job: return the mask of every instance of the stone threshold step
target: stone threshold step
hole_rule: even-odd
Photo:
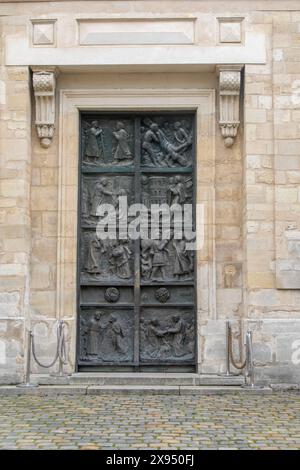
[[[179,386],[183,385],[190,386],[199,386],[197,385],[210,386],[243,385],[244,381],[244,376],[224,376],[212,374],[196,374],[162,373],[100,373],[75,373],[67,377],[54,377],[44,374],[32,374],[31,379],[33,382],[41,385],[87,385],[138,385]]]
[[[68,395],[109,395],[113,393],[128,395],[126,394],[178,395],[205,395],[238,394],[250,393],[253,394],[265,394],[272,393],[271,387],[263,387],[255,389],[239,387],[239,386],[166,386],[144,385],[106,385],[102,386],[70,385],[50,385],[46,386],[42,385],[34,388],[24,388],[16,386],[0,386],[0,396],[9,396],[26,395],[45,396]]]

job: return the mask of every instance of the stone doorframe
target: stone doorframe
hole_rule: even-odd
[[[59,127],[59,177],[57,275],[57,299],[56,304],[57,318],[67,321],[69,328],[69,351],[70,371],[74,372],[76,365],[76,342],[77,308],[76,290],[77,284],[77,243],[79,160],[79,111],[109,111],[192,110],[196,111],[196,132],[197,202],[202,203],[204,218],[203,224],[197,219],[197,230],[200,236],[204,233],[204,245],[197,253],[197,340],[198,345],[197,370],[200,371],[202,361],[200,339],[201,321],[216,320],[216,280],[215,257],[215,130],[215,89],[141,89],[112,89],[90,90],[60,90]]]

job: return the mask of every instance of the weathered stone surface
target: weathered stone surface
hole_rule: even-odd
[[[258,363],[268,363],[270,362],[272,358],[272,354],[271,349],[269,345],[264,343],[255,343],[257,342],[253,343],[253,353],[255,358],[255,362]]]

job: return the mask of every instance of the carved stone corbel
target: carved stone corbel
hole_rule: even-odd
[[[237,134],[238,129],[240,122],[240,98],[241,76],[241,66],[218,66],[219,80],[219,124],[224,141],[226,147],[231,147]]]
[[[32,78],[35,102],[35,111],[36,109],[35,123],[40,143],[43,148],[48,148],[51,144],[55,128],[55,96],[56,74],[56,70],[34,70]]]

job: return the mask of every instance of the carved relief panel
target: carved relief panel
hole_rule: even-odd
[[[95,226],[99,221],[99,212],[97,213],[99,206],[106,204],[111,204],[117,213],[119,208],[118,206],[119,196],[126,196],[129,204],[134,203],[134,181],[132,176],[115,175],[107,174],[94,176],[89,174],[82,177],[81,213],[82,224],[88,226]]]
[[[85,362],[96,361],[100,363],[105,362],[128,362],[133,360],[133,313],[128,310],[120,311],[116,310],[95,308],[96,309],[82,309],[80,319],[80,361]]]
[[[193,121],[190,115],[168,115],[164,116],[146,116],[142,118],[140,130],[141,134],[141,147],[142,165],[148,167],[159,167],[163,168],[184,167],[190,167],[192,163],[193,131]]]
[[[141,341],[140,358],[142,362],[162,362],[166,361],[183,362],[194,360],[195,342],[195,330],[193,310],[171,308],[167,310],[159,308],[154,309],[144,308],[142,311],[140,323],[141,337]]]
[[[194,273],[194,253],[186,248],[187,243],[185,239],[178,240],[173,238],[169,239],[150,240],[141,240],[141,276],[144,283],[150,283],[162,281],[192,281]]]
[[[171,206],[174,204],[181,204],[179,205],[187,204],[192,202],[193,186],[193,178],[191,174],[173,174],[173,173],[167,176],[163,175],[157,175],[153,176],[148,174],[143,174],[141,181],[142,190],[141,197],[143,203],[149,208],[153,204],[167,204]]]
[[[82,232],[81,251],[81,281],[96,281],[105,280],[110,282],[124,280],[133,280],[133,262],[134,252],[133,243],[129,241],[117,240],[102,240],[98,238],[96,231],[92,230],[85,230]]]
[[[134,153],[133,119],[122,119],[121,115],[119,120],[108,117],[97,117],[85,118],[82,122],[81,134],[82,144],[82,160],[84,165],[91,166],[127,166],[133,165]]]
[[[81,120],[81,169],[79,247],[78,252],[78,305],[79,315],[78,364],[81,371],[91,367],[127,368],[168,367],[176,366],[186,370],[192,370],[195,359],[195,269],[195,254],[188,246],[190,240],[184,234],[180,239],[175,234],[178,211],[188,204],[191,208],[189,225],[193,230],[196,224],[193,219],[195,186],[194,114],[188,113],[161,113],[138,114],[83,114]],[[145,238],[131,239],[126,230],[135,219],[131,212],[125,214],[126,236],[121,234],[120,216],[123,222],[126,209],[120,203],[121,197],[126,198],[128,209],[136,202],[144,205],[148,225]],[[98,228],[108,221],[108,217],[116,217],[115,237],[102,239]],[[169,235],[162,225],[163,218],[156,205],[169,206]],[[153,238],[153,216],[157,224]],[[107,212],[103,211],[103,205],[109,205]]]

